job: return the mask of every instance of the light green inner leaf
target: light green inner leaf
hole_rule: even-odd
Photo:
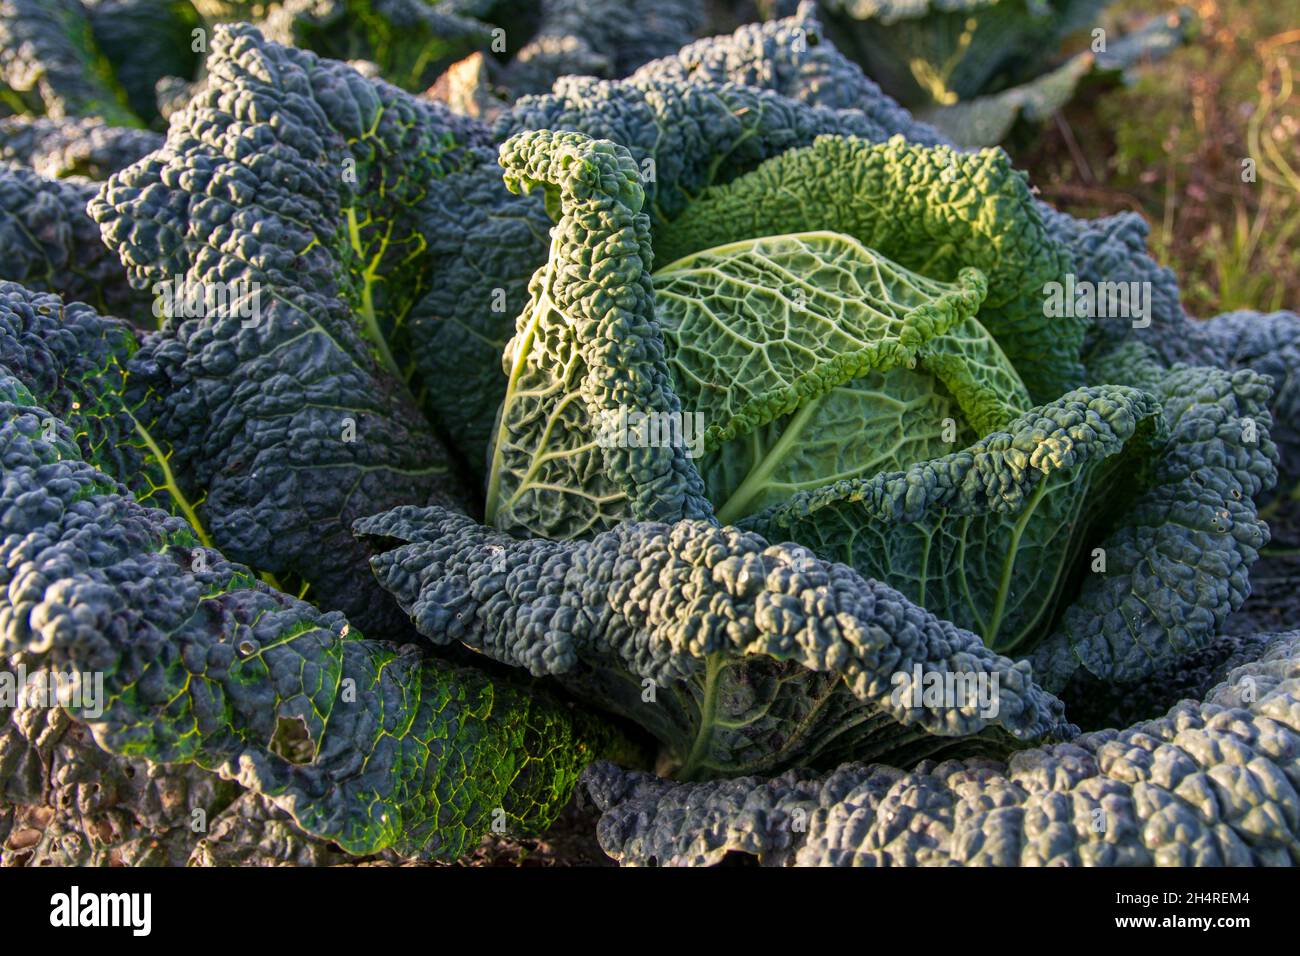
[[[964,449],[893,471],[886,469],[810,491],[798,490],[779,503],[738,523],[775,540],[795,540],[827,559],[847,563],[865,576],[888,582],[911,601],[981,636],[987,646],[1003,654],[1021,653],[1049,630],[1094,558],[1085,545],[1145,480],[1143,470],[1159,428],[1159,407],[1147,394],[1122,387],[1103,386],[1069,393],[1056,403],[1034,409]]]
[[[983,297],[983,275],[964,269],[956,283],[939,282],[906,270],[850,237],[829,231],[762,237],[705,250],[674,262],[655,273],[656,317],[668,349],[668,365],[685,414],[697,416],[707,452],[697,463],[720,521],[730,523],[788,499],[792,493],[896,469],[950,452],[973,436],[1000,427],[1030,404],[1025,388],[1001,349],[973,315]]]
[[[840,384],[874,369],[912,366],[922,345],[975,314],[988,288],[982,272],[964,268],[954,283],[938,282],[897,265],[851,237],[833,232],[810,232],[752,239],[704,250],[671,263],[654,274],[656,318],[669,352],[669,366],[683,409],[704,415],[706,449],[795,411]]]
[[[582,350],[575,338],[575,324],[549,295],[558,255],[553,243],[550,259],[517,334],[506,349],[505,364],[508,386],[498,420],[486,498],[485,523],[557,539],[580,538],[626,517],[628,492],[610,481],[604,470],[597,432],[580,390],[588,370],[582,359]]]
[[[959,407],[926,371],[897,368],[871,373],[837,387],[795,412],[727,443],[698,462],[711,501],[715,503],[718,519],[725,524],[788,500],[793,494],[849,478],[864,478],[877,472],[901,470],[913,462],[931,459],[952,450],[950,442],[969,436]]]

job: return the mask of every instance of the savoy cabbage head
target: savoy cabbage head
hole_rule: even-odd
[[[867,643],[825,620],[809,629],[810,608],[832,609],[823,561],[842,563],[959,629],[964,656],[923,665],[944,674],[972,670],[968,650],[982,643],[1002,661],[1031,661],[1036,683],[1064,693],[1088,678],[1129,687],[1208,647],[1249,593],[1249,570],[1269,536],[1254,503],[1276,480],[1269,379],[1242,363],[1167,357],[1080,314],[1051,315],[1046,290],[1069,273],[1098,274],[1104,261],[1145,278],[1158,273],[1142,248],[1124,248],[1039,203],[1000,151],[965,153],[807,102],[827,72],[845,69],[823,41],[778,72],[758,65],[790,54],[772,24],[689,56],[691,99],[681,93],[682,59],[649,66],[627,83],[575,82],[520,106],[496,125],[507,185],[522,196],[537,196],[556,224],[502,359],[502,398],[488,457],[484,519],[504,535],[441,509],[403,509],[356,525],[381,550],[371,564],[423,633],[556,678],[580,698],[637,720],[660,740],[659,771],[681,777],[733,775],[763,762],[820,765],[886,755],[906,765],[926,752],[993,751],[1027,735],[937,723],[871,691],[872,642],[884,639],[893,674],[916,657],[909,619],[878,620]],[[676,116],[679,101],[702,110],[736,95],[730,77],[774,77],[764,109],[736,111],[671,151],[621,135],[627,113]],[[794,135],[778,140],[766,117],[797,116]],[[806,8],[784,27],[793,33],[816,27]],[[768,725],[775,713],[785,722],[775,746]],[[1173,320],[1161,288],[1159,324]],[[1063,732],[1050,720],[1029,737]]]
[[[440,510],[397,512],[356,525],[367,538],[410,542],[371,562],[422,632],[438,641],[461,640],[497,659],[555,676],[582,697],[634,717],[660,737],[662,766],[693,776],[700,750],[714,774],[747,768],[731,735],[753,736],[815,672],[829,671],[855,692],[855,731],[805,718],[782,741],[803,762],[917,749],[877,715],[885,694],[857,691],[865,667],[860,638],[825,623],[803,636],[804,616],[822,601],[797,572],[820,572],[794,543],[888,586],[1000,655],[1032,659],[1037,680],[1061,690],[1077,669],[1125,683],[1206,645],[1248,592],[1248,569],[1268,537],[1252,499],[1274,482],[1276,452],[1268,436],[1268,381],[1254,372],[1163,366],[1131,357],[1083,367],[1084,320],[1053,320],[1042,304],[1043,288],[1070,269],[1069,249],[1049,231],[1024,180],[1001,155],[826,135],[761,162],[752,171],[698,192],[673,216],[647,216],[644,170],[625,148],[577,132],[516,134],[500,150],[508,185],[540,193],[559,221],[503,359],[506,381],[488,472],[484,519],[525,544]],[[904,616],[886,624],[888,674],[906,670],[913,627]],[[765,556],[732,583],[726,571],[738,546]],[[711,524],[736,525],[746,536],[688,547]],[[685,549],[661,567],[659,535]],[[935,736],[967,735],[971,729],[930,725]],[[538,539],[591,541],[544,547]],[[659,685],[683,700],[664,705]]]
[[[161,135],[128,128],[147,71],[72,72],[98,54],[82,28],[87,12],[172,7],[168,0],[51,5],[76,29],[3,9],[0,72],[17,116],[0,125],[0,246],[10,282],[0,283],[0,646],[5,671],[98,673],[103,706],[0,701],[0,854],[7,863],[221,863],[437,860],[465,854],[485,831],[544,829],[585,775],[607,852],[626,863],[712,863],[739,849],[770,863],[1276,863],[1296,855],[1295,637],[1254,632],[1238,610],[1272,518],[1300,480],[1292,423],[1295,315],[1229,316],[1193,326],[1134,216],[1078,221],[1046,206],[1000,150],[960,151],[902,109],[827,41],[810,3],[792,16],[677,48],[696,20],[586,24],[571,2],[527,3],[526,42],[499,65],[523,89],[591,63],[483,123],[406,92],[507,8],[484,2],[208,3],[205,13],[285,26],[287,46],[242,23],[214,30],[204,78]],[[1151,282],[1147,324],[1045,309],[1047,289],[1070,280]],[[242,291],[197,310],[154,304],[179,285]],[[354,68],[301,47],[384,61]],[[212,819],[200,840],[189,827],[195,810]]]

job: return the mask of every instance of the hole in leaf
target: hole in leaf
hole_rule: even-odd
[[[308,764],[314,759],[315,745],[311,738],[306,722],[302,717],[288,717],[282,716],[277,719],[276,728],[268,747],[271,751],[292,764]]]

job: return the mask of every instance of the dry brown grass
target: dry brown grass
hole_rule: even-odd
[[[1017,161],[1030,171],[1043,196],[1061,208],[1085,216],[1135,209],[1151,221],[1153,253],[1177,272],[1189,313],[1206,316],[1235,308],[1300,308],[1300,88],[1300,15],[1292,5],[1251,0],[1199,0],[1191,5],[1200,19],[1199,35],[1165,60],[1141,70],[1140,78],[1132,87],[1095,93],[1072,104],[1030,145],[1012,149]],[[1111,15],[1118,27],[1177,8],[1172,0],[1133,0]],[[1248,176],[1244,161],[1252,161],[1254,181]]]

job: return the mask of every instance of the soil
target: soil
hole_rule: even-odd
[[[502,837],[486,836],[474,852],[453,865],[473,867],[613,867],[617,864],[600,849],[596,836],[599,813],[589,804],[581,807],[576,796],[548,831],[540,837],[527,839],[509,839]]]

